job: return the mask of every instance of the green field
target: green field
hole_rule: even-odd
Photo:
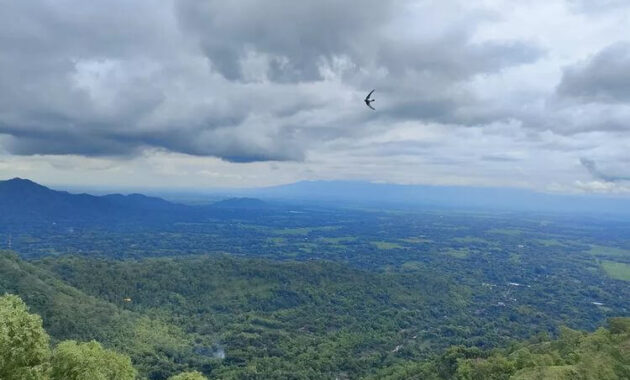
[[[283,245],[287,243],[287,239],[280,237],[270,237],[266,239],[266,241],[267,243],[277,245]]]
[[[283,228],[285,229],[280,229],[274,230],[274,233],[278,235],[287,235],[291,236],[302,235],[307,235],[313,230],[310,228]]]
[[[488,240],[481,238],[469,236],[465,236],[467,237],[457,237],[452,239],[453,241],[461,243],[475,243],[488,244],[489,242]]]
[[[374,241],[370,243],[374,245],[380,250],[388,250],[399,249],[403,249],[404,247],[396,243],[389,242],[383,241]]]
[[[470,252],[468,249],[449,249],[444,252],[444,253],[450,256],[461,259],[468,257]]]
[[[556,246],[561,247],[565,245],[560,241],[555,239],[554,239],[536,239],[536,241],[545,246]]]
[[[421,269],[423,268],[423,264],[421,262],[417,261],[407,261],[401,265],[401,268],[407,270],[416,270]]]
[[[337,237],[333,238],[329,237],[323,237],[318,239],[319,242],[327,243],[332,244],[337,244],[344,243],[353,242],[357,240],[357,237],[348,236],[344,236],[342,237]]]
[[[522,231],[517,229],[497,228],[493,228],[488,230],[487,229],[487,233],[492,234],[501,234],[505,235],[514,236],[521,235]]]
[[[630,251],[628,250],[618,248],[614,247],[610,247],[598,245],[592,245],[588,253],[598,256],[622,257],[630,256]]]
[[[429,239],[416,237],[409,237],[411,238],[408,238],[398,239],[403,242],[413,244],[428,243],[432,243],[433,241]]]
[[[626,281],[630,281],[630,264],[621,263],[612,261],[604,261],[600,264],[608,276],[614,279]]]
[[[509,262],[515,265],[520,265],[522,262],[521,255],[514,253],[510,253],[509,258]]]

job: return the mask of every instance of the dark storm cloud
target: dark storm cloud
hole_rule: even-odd
[[[242,79],[242,61],[250,51],[266,54],[270,60],[269,79],[279,81],[311,81],[321,79],[319,68],[320,60],[339,55],[347,55],[355,58],[364,58],[372,50],[378,47],[378,32],[390,19],[393,10],[394,2],[374,0],[354,1],[319,0],[296,1],[286,0],[267,2],[244,0],[227,2],[218,0],[182,0],[177,3],[177,12],[182,28],[190,31],[197,36],[201,47],[216,69],[230,80]],[[369,44],[377,44],[370,48]]]
[[[7,135],[4,148],[15,154],[133,155],[148,147],[201,156],[214,156],[236,162],[275,160],[302,160],[309,149],[340,138],[359,137],[375,132],[376,124],[395,119],[445,123],[478,124],[506,117],[483,104],[464,85],[478,75],[489,74],[540,58],[542,50],[520,41],[472,41],[477,26],[487,20],[489,15],[434,2],[309,0],[305,1],[218,1],[185,0],[169,2],[108,0],[48,2],[0,0],[0,134]],[[361,101],[365,91],[377,87],[377,114],[366,114]],[[407,11],[410,6],[422,8],[410,19]]]
[[[564,72],[561,83],[558,88],[558,93],[562,96],[576,98],[586,102],[601,102],[605,103],[626,102],[630,101],[630,42],[624,42],[615,44],[604,49],[586,62],[567,68]]]
[[[474,43],[469,41],[475,26],[485,15],[474,13],[456,20],[442,32],[430,37],[417,36],[409,37],[402,32],[393,35],[385,32],[396,12],[404,9],[405,2],[366,0],[360,2],[327,0],[297,2],[288,0],[265,2],[250,0],[237,1],[227,4],[223,1],[211,0],[183,0],[178,3],[178,16],[183,28],[190,30],[198,36],[200,45],[214,66],[229,79],[242,79],[242,62],[249,52],[262,53],[270,59],[269,79],[283,81],[312,81],[321,79],[320,65],[323,61],[337,57],[346,57],[360,68],[375,65],[386,68],[395,79],[409,70],[431,73],[450,78],[466,78],[473,74],[492,72],[507,66],[532,61],[540,56],[540,50],[523,42],[513,41]],[[427,14],[425,19],[414,20],[443,30],[444,26],[434,19],[435,14]],[[417,2],[426,6],[428,2]]]
[[[584,158],[580,158],[580,162],[588,171],[592,176],[598,179],[608,182],[630,181],[630,176],[624,176],[612,175],[602,172],[596,165],[595,161],[588,159]]]

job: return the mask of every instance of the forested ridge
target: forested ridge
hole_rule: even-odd
[[[539,343],[521,343],[533,355],[527,367],[514,358],[517,346],[497,333],[497,324],[516,325],[517,321],[484,319],[474,314],[474,301],[469,288],[425,270],[394,274],[369,272],[330,262],[293,263],[219,256],[202,256],[121,261],[80,257],[51,257],[28,263],[9,253],[3,253],[0,260],[0,292],[20,295],[33,312],[40,315],[54,345],[69,339],[81,342],[97,341],[105,347],[130,357],[140,378],[164,379],[186,371],[198,371],[210,378],[431,378],[487,378],[532,375],[526,369],[544,366],[563,366],[569,375],[585,369],[571,355],[546,353],[540,342],[549,340],[538,329],[523,337],[537,336]],[[617,371],[627,367],[623,342],[615,341],[621,354],[610,362]],[[625,331],[624,323],[616,322],[615,332]],[[558,330],[562,342],[569,330]],[[572,339],[575,344],[589,341]],[[588,352],[579,356],[586,361]],[[580,353],[586,349],[575,346]]]
[[[433,380],[450,379],[467,380],[480,379],[505,380],[588,379],[609,380],[630,379],[630,318],[610,318],[607,328],[601,327],[591,334],[562,327],[556,340],[543,334],[522,342],[515,342],[508,347],[485,352],[478,349],[459,346],[451,347],[434,360],[423,362],[408,362],[401,365],[395,365],[380,372],[374,379],[420,379]]]
[[[613,318],[608,321],[608,328],[601,328],[591,334],[563,328],[558,339],[551,340],[546,336],[539,336],[524,342],[514,343],[509,348],[488,351],[460,346],[451,347],[441,354],[431,359],[419,362],[410,360],[387,367],[369,378],[388,379],[426,379],[431,380],[454,379],[462,380],[485,379],[512,379],[516,380],[553,379],[592,379],[613,380],[630,378],[630,318]],[[100,343],[93,341],[83,343],[70,340],[61,342],[52,348],[39,315],[29,313],[27,305],[16,295],[5,295],[0,297],[0,378],[8,380],[89,380],[93,379],[114,380],[129,380],[146,377],[134,368],[128,356],[102,347]],[[312,378],[327,378],[319,374],[310,375],[302,372],[288,373],[267,373],[255,370],[247,374],[231,374],[229,378],[284,378],[289,379]],[[200,380],[207,379],[200,371],[190,371],[172,376],[168,380]]]

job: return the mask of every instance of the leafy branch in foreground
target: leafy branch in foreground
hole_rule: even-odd
[[[26,305],[17,295],[5,295],[0,298],[0,379],[7,380],[134,380],[137,376],[137,372],[134,368],[129,357],[104,348],[96,341],[81,343],[70,340],[59,343],[52,351],[49,344],[50,339],[43,327],[41,317],[35,314],[30,314]],[[201,380],[206,379],[199,372],[190,372],[172,377],[173,380]]]

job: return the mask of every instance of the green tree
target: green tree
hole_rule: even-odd
[[[94,341],[86,343],[78,343],[75,341],[66,341],[59,344],[54,351],[51,366],[51,380],[132,380],[136,377],[136,372],[129,357],[103,348],[98,342]]]
[[[467,359],[460,361],[455,378],[463,380],[508,380],[515,371],[514,364],[502,355],[496,355],[484,360]]]
[[[0,379],[7,380],[26,380],[45,379],[48,361],[50,357],[49,336],[43,328],[41,318],[37,315],[28,313],[28,308],[18,296],[12,295],[5,295],[0,298]]]
[[[174,376],[170,377],[169,380],[206,380],[208,379],[199,372],[195,371],[193,372],[187,372]]]
[[[619,317],[615,318],[610,318],[608,321],[610,333],[617,334],[630,333],[630,318],[624,318]]]

